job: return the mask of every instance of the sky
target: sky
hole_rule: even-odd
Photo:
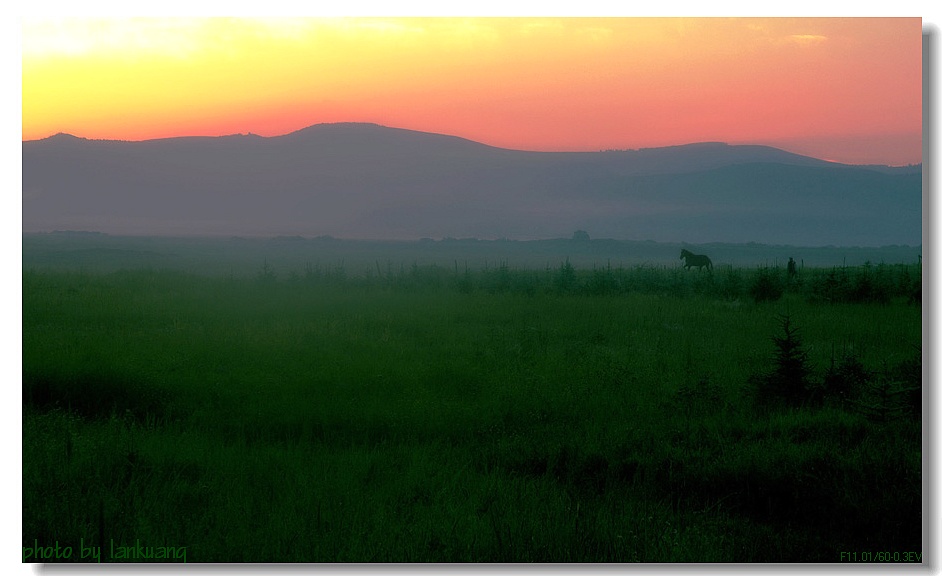
[[[22,20],[22,139],[33,140],[63,132],[87,138],[133,140],[180,136],[213,136],[242,133],[276,136],[323,122],[372,122],[387,126],[455,135],[499,147],[546,151],[586,151],[656,147],[707,141],[767,145],[843,163],[904,165],[922,162],[922,20],[918,17],[868,18],[811,18],[445,17],[96,18],[84,16],[50,18],[32,15]]]

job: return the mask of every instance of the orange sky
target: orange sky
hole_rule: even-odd
[[[537,150],[588,150],[652,147],[703,141],[768,144],[801,153],[848,163],[908,164],[922,162],[922,24],[920,18],[556,18],[110,19],[27,19],[22,26],[22,136],[25,141],[63,132],[90,138],[135,140],[170,136],[248,133],[275,136],[321,122],[358,121],[461,136],[500,147]]]

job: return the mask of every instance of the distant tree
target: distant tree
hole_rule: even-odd
[[[572,240],[577,241],[586,241],[590,240],[589,234],[583,230],[578,230],[573,233]]]

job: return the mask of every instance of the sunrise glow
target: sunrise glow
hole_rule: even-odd
[[[764,144],[847,163],[909,164],[922,162],[922,24],[920,18],[346,18],[184,19],[26,20],[22,29],[22,138],[29,141],[64,132],[88,138],[136,140],[177,136],[246,133],[275,136],[323,122],[374,122],[388,126],[456,135],[501,147],[534,150],[589,150],[652,147],[703,141]]]

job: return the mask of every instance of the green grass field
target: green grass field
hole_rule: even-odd
[[[156,268],[93,272],[23,264],[23,544],[25,561],[81,561],[82,547],[100,547],[102,561],[122,561],[121,550],[184,551],[186,562],[835,562],[878,554],[900,562],[922,552],[921,266],[913,264],[807,268],[790,281],[782,268],[717,266],[712,275],[668,266],[572,266],[467,268],[424,264],[377,266],[368,274],[352,273],[339,264],[275,270],[258,261],[252,274],[208,274]],[[70,558],[41,558],[54,545],[73,547]]]

